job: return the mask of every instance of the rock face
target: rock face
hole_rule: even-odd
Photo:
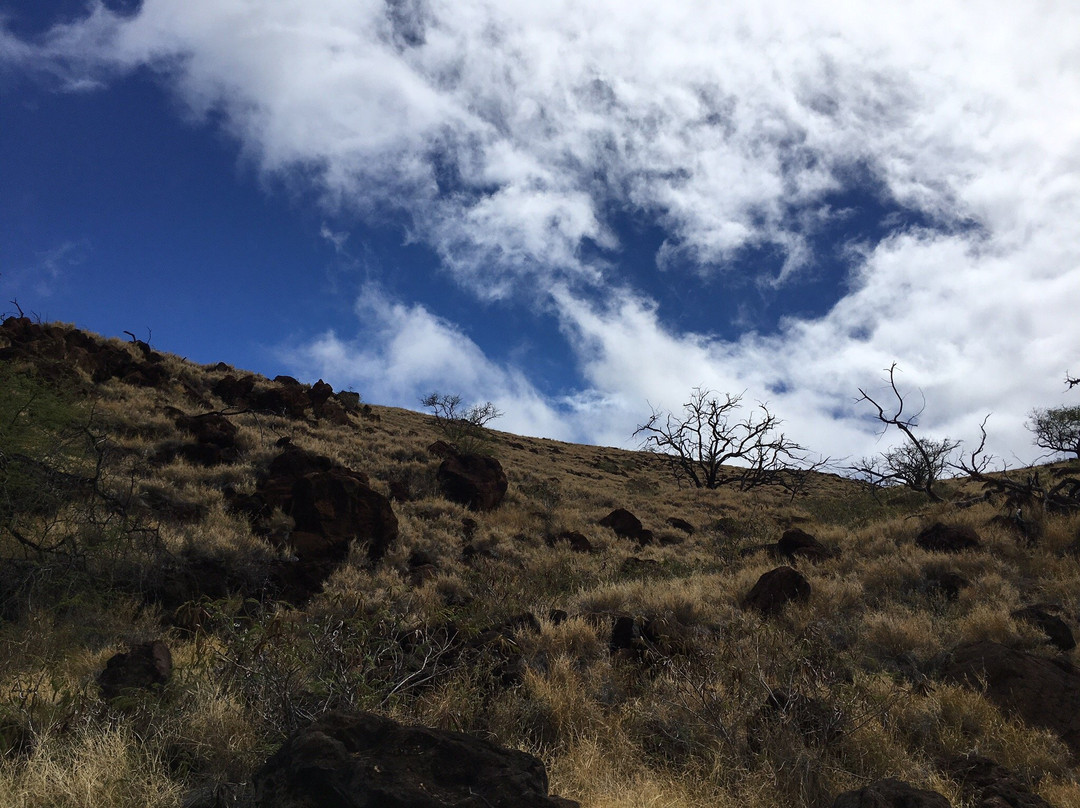
[[[446,808],[577,808],[578,803],[548,795],[548,780],[542,762],[529,754],[504,748],[466,734],[423,727],[409,727],[370,713],[331,712],[293,734],[254,776],[257,804],[266,808]]]
[[[452,453],[443,460],[437,472],[437,481],[441,492],[448,499],[476,511],[492,511],[500,505],[506,493],[508,485],[507,478],[498,459],[486,455]]]
[[[103,699],[110,701],[130,690],[148,690],[164,685],[172,675],[172,659],[170,649],[161,641],[152,641],[135,646],[125,653],[118,653],[109,659],[104,670],[99,674],[98,681]]]
[[[169,380],[169,373],[164,364],[164,357],[151,349],[147,342],[137,341],[131,344],[139,354],[138,359],[128,350],[98,339],[83,332],[52,324],[36,323],[26,317],[9,317],[0,326],[0,330],[9,344],[0,350],[0,360],[18,358],[32,358],[41,370],[59,375],[70,375],[74,368],[81,368],[98,384],[114,378],[138,386],[157,387]]]
[[[777,543],[776,550],[781,557],[791,560],[798,558],[805,558],[812,561],[822,561],[833,557],[834,553],[813,536],[798,528],[793,528],[784,532],[781,538]]]
[[[1033,726],[1049,729],[1059,735],[1075,756],[1080,756],[1080,671],[1067,659],[1054,660],[989,641],[964,644],[954,651],[952,660],[943,673],[946,679],[978,688],[981,679],[985,678],[987,696],[1003,710],[1016,714]]]
[[[953,758],[945,762],[945,768],[970,800],[974,808],[1053,808],[1050,804],[1029,789],[1017,774],[987,758],[972,754]]]
[[[767,615],[778,613],[789,602],[795,600],[803,601],[809,598],[811,593],[810,582],[800,573],[791,567],[783,566],[763,574],[744,598],[741,605],[744,610],[752,609]]]
[[[939,522],[923,530],[917,537],[915,541],[918,546],[929,551],[955,553],[970,549],[978,549],[981,545],[981,539],[975,530],[967,526],[950,526]]]
[[[900,780],[890,778],[877,781],[864,788],[843,793],[837,796],[831,808],[951,808],[949,801],[938,792],[918,789]]]

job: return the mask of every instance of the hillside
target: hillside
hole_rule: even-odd
[[[327,740],[281,743],[322,716],[369,712],[408,725],[460,732],[536,756],[546,767],[548,791],[515,805],[652,806],[1006,805],[1080,807],[1080,673],[1072,640],[1080,613],[1080,513],[1028,513],[1038,530],[1021,536],[1000,497],[934,505],[912,492],[873,493],[849,479],[817,473],[796,496],[777,488],[700,490],[679,486],[660,456],[484,431],[480,459],[461,462],[479,483],[455,501],[447,434],[425,414],[365,403],[355,394],[186,361],[141,343],[102,339],[67,326],[11,318],[0,330],[0,806],[127,806],[366,805],[337,786],[314,803],[292,793],[289,777],[338,783],[344,748]],[[305,770],[292,756],[306,743],[337,749]],[[888,777],[942,796],[898,796]],[[975,482],[954,481],[953,494],[980,494]],[[1077,470],[1060,463],[1039,473],[1060,478]],[[422,786],[439,792],[442,763]],[[505,496],[491,461],[505,471]]]

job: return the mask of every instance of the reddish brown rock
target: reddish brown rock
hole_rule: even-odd
[[[500,505],[506,493],[508,485],[507,478],[498,460],[490,456],[473,454],[453,454],[444,459],[437,472],[437,482],[443,495],[448,499],[476,511],[492,511]]]
[[[778,613],[790,601],[803,601],[809,599],[811,592],[810,582],[800,573],[791,567],[783,566],[763,574],[744,598],[741,605],[743,610],[755,610],[767,615]]]

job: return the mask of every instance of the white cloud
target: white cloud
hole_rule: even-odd
[[[377,285],[366,286],[356,304],[356,315],[361,325],[357,334],[343,339],[330,330],[308,344],[286,352],[284,358],[301,376],[322,377],[338,389],[356,389],[368,401],[417,409],[422,398],[433,391],[461,395],[471,403],[491,401],[505,414],[490,426],[505,431],[539,434],[568,440],[582,439],[518,370],[491,362],[474,342],[457,327],[417,304],[411,305],[392,299]]]
[[[684,3],[662,9],[650,0],[525,4],[472,0],[450,3],[281,0],[257,5],[240,0],[146,0],[137,16],[122,19],[97,6],[85,22],[61,27],[34,45],[0,33],[0,62],[57,76],[70,87],[107,81],[113,72],[151,63],[197,116],[213,110],[266,173],[302,176],[322,190],[329,209],[404,213],[413,237],[428,242],[464,284],[490,299],[523,292],[555,306],[588,385],[571,400],[545,404],[520,371],[492,363],[457,329],[421,307],[379,300],[374,348],[328,335],[311,347],[311,358],[360,368],[356,378],[402,404],[430,381],[521,399],[503,410],[531,412],[531,431],[547,429],[624,443],[645,399],[675,407],[683,391],[699,383],[758,396],[782,387],[774,402],[804,442],[839,453],[866,451],[873,443],[850,398],[897,359],[907,383],[926,392],[926,427],[967,435],[988,408],[1000,448],[1028,446],[1021,424],[1027,408],[1058,399],[1061,374],[1080,346],[1080,112],[1080,6],[1074,3],[940,2],[865,5],[821,2]],[[858,170],[871,174],[886,202],[919,211],[928,225],[855,250],[850,289],[829,313],[813,321],[787,321],[777,334],[725,342],[660,320],[656,306],[619,275],[617,258],[590,264],[586,245],[618,249],[611,213],[645,216],[664,229],[668,239],[656,259],[665,270],[716,273],[744,246],[776,246],[787,258],[782,270],[740,267],[764,283],[794,282],[810,263],[814,223],[827,219],[826,194],[849,187]],[[600,408],[603,417],[574,416],[582,400]]]

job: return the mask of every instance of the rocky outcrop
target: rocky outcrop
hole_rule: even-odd
[[[794,601],[803,601],[809,599],[811,592],[810,583],[801,573],[791,567],[783,566],[763,574],[744,598],[741,604],[742,610],[755,610],[766,615],[776,614],[788,603]]]
[[[117,379],[129,384],[148,387],[157,387],[169,380],[170,375],[164,364],[164,357],[151,349],[147,343],[137,340],[132,343],[138,357],[128,349],[99,339],[86,333],[59,325],[34,322],[26,317],[9,317],[0,326],[0,336],[6,338],[7,346],[0,349],[0,360],[32,359],[43,373],[56,377],[69,376],[76,367],[87,373],[95,384]]]
[[[489,741],[460,733],[419,726],[405,726],[375,714],[338,711],[327,714],[294,733],[254,776],[256,803],[265,808],[441,808],[576,808],[577,803],[548,795],[548,780],[542,761],[526,753],[501,747]]]
[[[1054,731],[1076,755],[1080,757],[1080,671],[1068,659],[1050,659],[989,641],[980,641],[959,646],[953,653],[951,662],[944,669],[944,678],[976,688],[984,682],[987,697],[1005,711],[1019,716],[1031,725]]]

